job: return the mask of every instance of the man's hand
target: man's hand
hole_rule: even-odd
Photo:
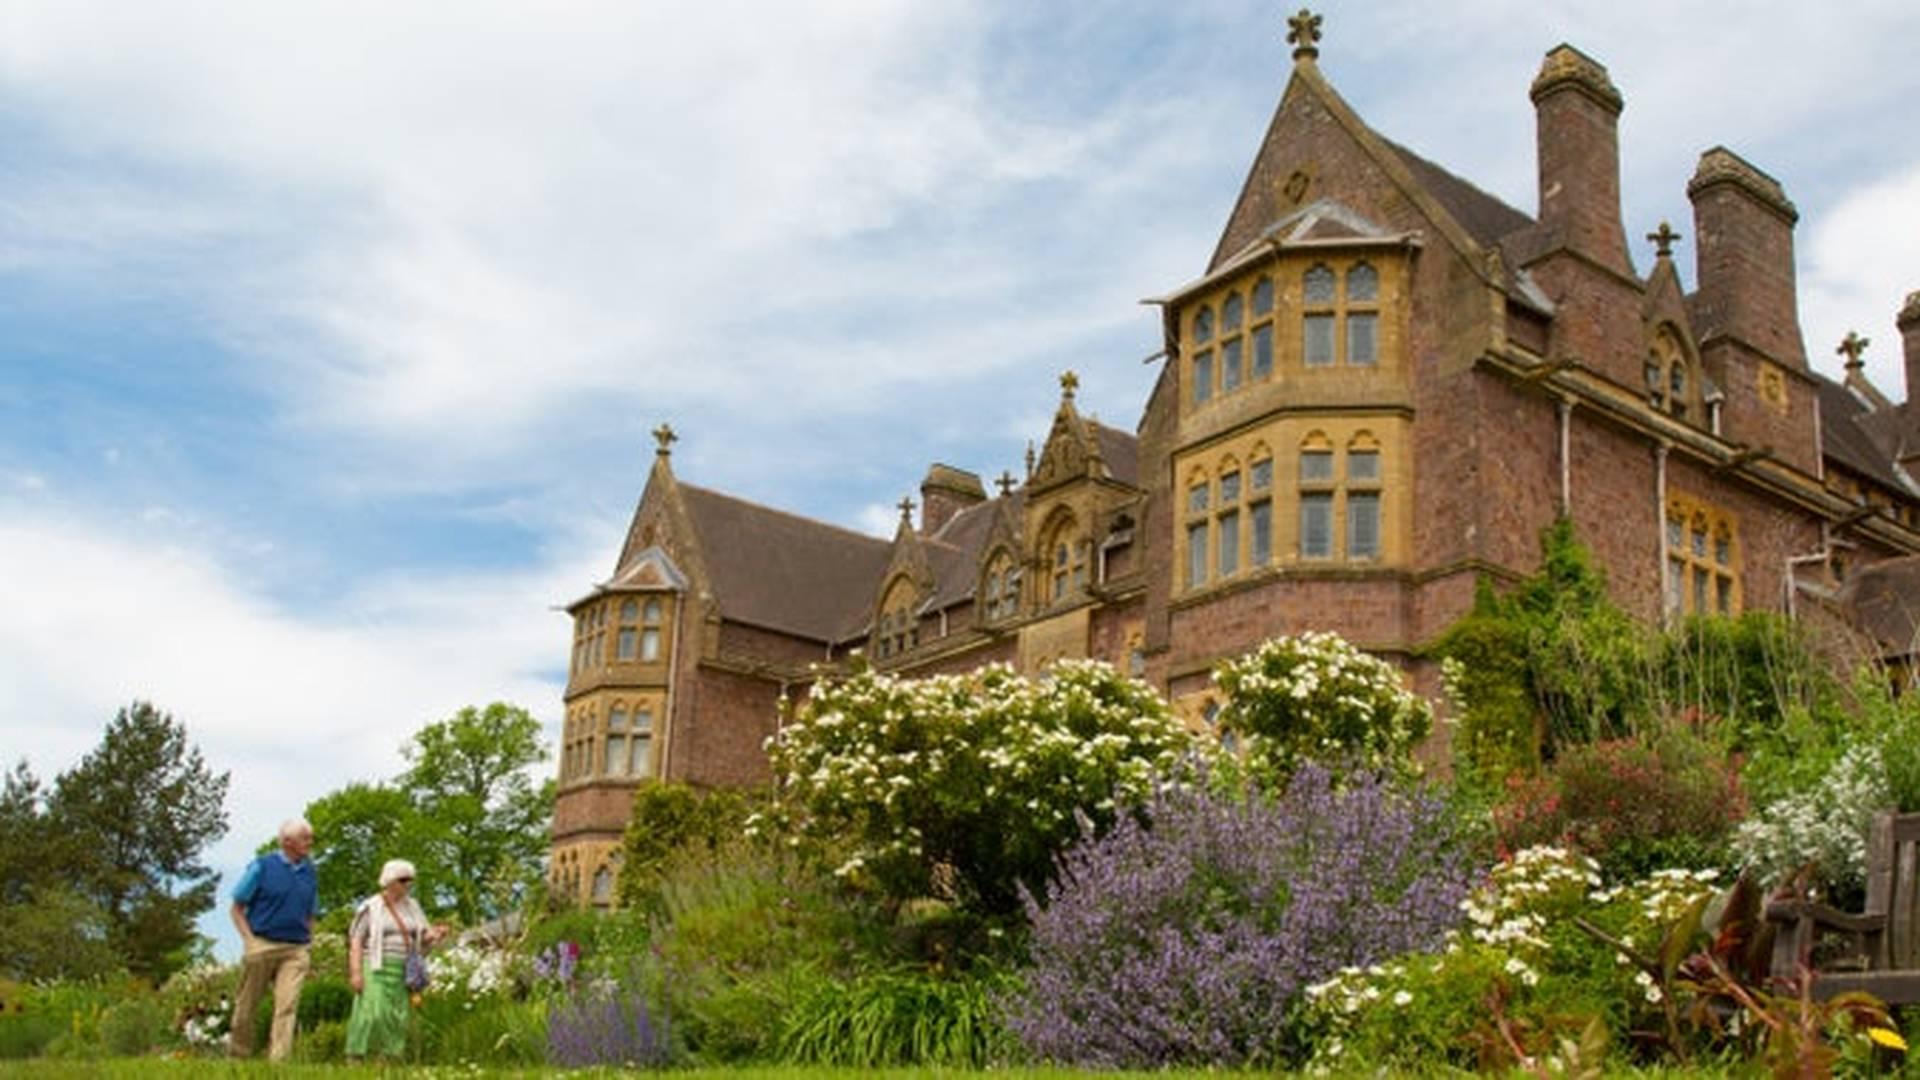
[[[362,972],[356,968],[349,973],[349,981],[350,987],[355,994],[362,993],[364,986],[364,980]]]

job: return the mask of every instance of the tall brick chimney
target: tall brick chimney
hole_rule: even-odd
[[[1905,366],[1905,403],[1916,435],[1920,435],[1920,290],[1908,294],[1895,322],[1902,335]]]
[[[1548,52],[1529,93],[1536,107],[1539,185],[1539,220],[1563,247],[1631,278],[1633,273],[1622,228],[1617,127],[1624,100],[1601,64],[1565,43]]]
[[[1717,337],[1730,338],[1782,364],[1804,372],[1808,365],[1798,319],[1793,233],[1798,213],[1778,182],[1723,146],[1704,152],[1687,190],[1694,209],[1698,298],[1694,325],[1704,344]]]
[[[931,466],[921,485],[922,502],[921,535],[932,535],[961,510],[984,501],[986,496],[978,474],[937,463]]]

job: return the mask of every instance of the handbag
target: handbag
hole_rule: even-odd
[[[401,928],[407,948],[403,972],[403,981],[406,989],[412,993],[422,992],[430,985],[431,973],[424,956],[417,947],[416,933],[397,912],[389,899],[383,896],[383,901],[395,923]]]

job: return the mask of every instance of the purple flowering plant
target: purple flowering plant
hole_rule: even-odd
[[[1459,905],[1474,883],[1475,867],[1449,807],[1431,791],[1407,789],[1366,770],[1346,774],[1338,783],[1329,769],[1308,761],[1279,796],[1221,791],[1221,785],[1165,788],[1147,806],[1147,824],[1126,816],[1104,837],[1071,850],[1044,907],[1029,896],[1031,966],[1023,987],[1003,999],[1008,1027],[1033,1057],[1103,1068],[1279,1064],[1299,1049],[1288,1044],[1289,1021],[1304,987],[1341,969],[1432,945],[1460,919]]]
[[[561,1068],[580,1068],[596,1066],[633,1067],[660,1067],[669,1063],[671,1056],[670,1024],[664,1012],[653,1009],[644,994],[618,985],[603,986],[556,1001],[548,1011],[548,1061]]]

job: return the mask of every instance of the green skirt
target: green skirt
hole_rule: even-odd
[[[356,996],[346,1030],[345,1053],[356,1058],[371,1053],[396,1059],[404,1056],[407,1045],[407,1029],[410,1009],[409,994],[404,985],[404,961],[391,958],[378,967],[366,969],[362,991]]]

